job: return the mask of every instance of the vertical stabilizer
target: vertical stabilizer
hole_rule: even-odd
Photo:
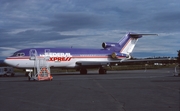
[[[140,38],[144,35],[158,35],[156,34],[138,34],[130,33],[128,34],[127,34],[118,42],[121,48],[120,51],[120,53],[126,54],[130,55],[128,54],[132,53],[133,50],[139,38]]]

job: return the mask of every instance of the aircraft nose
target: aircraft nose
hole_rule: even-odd
[[[5,59],[4,58],[3,63],[7,64],[7,59]]]
[[[5,60],[4,58],[4,63],[9,66],[16,67],[20,66],[19,65],[19,62],[15,60],[13,60],[10,58],[6,58]]]
[[[8,59],[4,59],[4,61],[3,62],[8,65],[11,65],[10,61]]]

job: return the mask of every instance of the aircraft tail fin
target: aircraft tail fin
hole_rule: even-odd
[[[120,53],[127,54],[128,56],[131,52],[132,53],[133,50],[139,38],[143,37],[141,36],[150,35],[158,35],[156,34],[141,34],[129,33],[127,34],[118,42],[120,47]]]

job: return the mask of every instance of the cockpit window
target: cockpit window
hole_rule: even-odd
[[[25,56],[25,53],[14,53],[13,56]]]

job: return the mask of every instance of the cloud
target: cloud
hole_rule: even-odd
[[[74,37],[77,38],[82,36],[78,36],[70,35],[71,36],[65,35],[61,35],[60,33],[51,31],[47,31],[43,30],[43,31],[30,30],[26,30],[26,31],[19,32],[15,34],[10,34],[3,32],[4,33],[0,33],[1,39],[0,37],[0,41],[4,41],[5,42],[1,42],[0,47],[22,47],[23,45],[24,49],[26,47],[31,47],[30,44],[33,43],[47,42],[46,43],[49,41],[54,41],[58,40],[74,38]]]
[[[18,50],[20,49],[9,47],[0,47],[0,56],[1,54],[0,59],[4,57],[4,58],[13,54],[13,52],[17,51]]]
[[[101,43],[108,41],[116,41],[120,39],[126,32],[147,33],[155,33],[159,34],[159,37],[147,37],[143,38],[138,42],[137,46],[133,52],[136,53],[144,52],[150,54],[147,52],[153,53],[169,55],[174,54],[175,57],[177,55],[174,53],[180,46],[180,42],[178,38],[180,34],[179,30],[180,28],[180,13],[179,0],[157,0],[159,1],[140,0],[136,1],[132,0],[87,0],[41,0],[0,0],[0,40],[1,42],[0,47],[6,47],[7,52],[2,55],[4,56],[9,53],[15,51],[10,48],[21,49],[19,48],[33,47],[46,47],[48,43],[48,47],[67,46],[73,45],[77,47],[96,48],[101,48]],[[0,48],[1,53],[0,58],[5,50]],[[158,45],[156,48],[154,44]]]
[[[52,27],[52,30],[63,31],[72,31],[80,29],[93,29],[102,28],[103,22],[105,22],[102,16],[101,16],[94,14],[89,13],[75,12],[68,12],[64,13],[61,13],[55,16],[54,19],[46,23],[43,24],[51,27]]]
[[[179,22],[180,18],[180,11],[175,11],[177,12],[166,12],[160,13],[152,19],[154,19],[154,22],[156,22],[156,27],[155,25],[154,30],[158,30],[160,32],[179,32],[180,24],[180,20]]]

